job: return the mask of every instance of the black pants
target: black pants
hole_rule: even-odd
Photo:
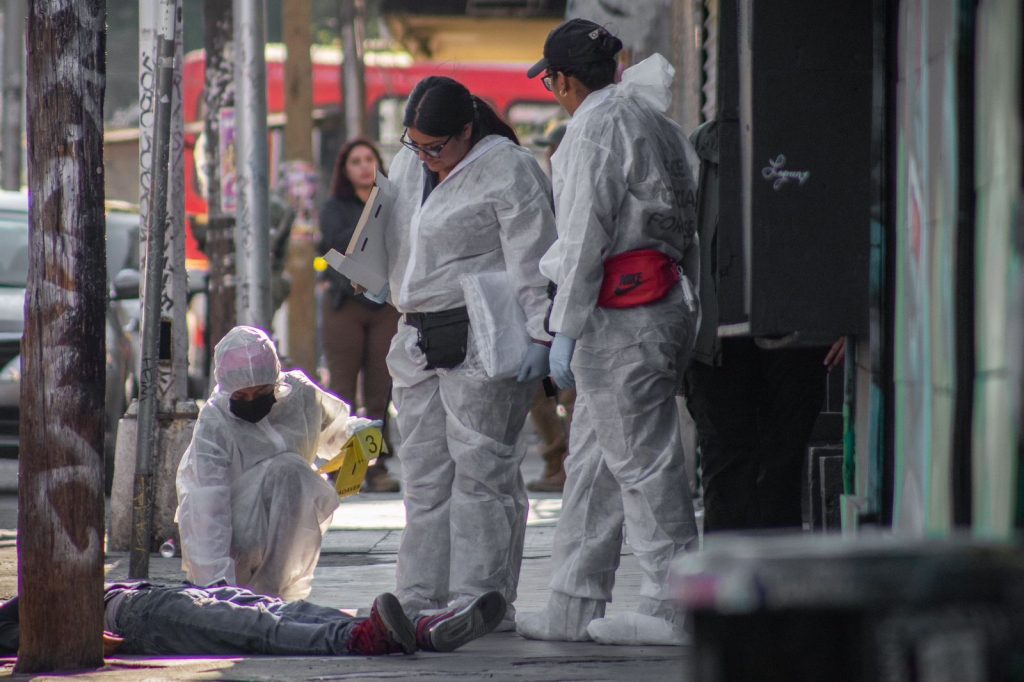
[[[759,349],[750,338],[722,339],[722,365],[714,367],[693,361],[685,376],[689,408],[697,426],[701,457],[705,512],[704,532],[742,529],[800,527],[802,523],[801,502],[801,467],[812,428],[823,404],[826,372],[823,363],[828,348],[807,348],[772,350]]]

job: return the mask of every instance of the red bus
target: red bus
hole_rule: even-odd
[[[429,75],[445,75],[459,80],[472,92],[491,104],[517,131],[524,145],[539,135],[546,123],[561,112],[557,104],[538,79],[528,79],[525,74],[529,64],[499,64],[414,62],[405,54],[368,53],[365,60],[366,115],[369,136],[379,142],[386,161],[397,151],[405,102],[415,85]],[[322,187],[328,183],[337,151],[345,141],[341,55],[340,49],[315,47],[312,52],[313,70],[314,153]],[[183,99],[186,128],[185,162],[186,210],[189,220],[205,220],[207,208],[199,176],[204,171],[196,165],[193,152],[202,129],[205,53],[199,49],[186,55],[183,67]],[[281,150],[284,103],[284,47],[279,45],[268,45],[266,51],[270,172],[271,184],[277,180],[276,169]],[[186,254],[194,266],[204,263],[205,259],[189,235]]]

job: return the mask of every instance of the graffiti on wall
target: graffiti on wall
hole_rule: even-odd
[[[954,262],[958,199],[956,85],[957,45],[957,4],[952,0],[936,3],[915,0],[901,4],[898,30],[896,271],[895,304],[895,436],[894,527],[914,535],[948,530],[951,520],[951,471],[953,406],[955,386],[955,333]]]

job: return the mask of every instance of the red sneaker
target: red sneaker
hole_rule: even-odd
[[[358,655],[385,655],[395,653],[410,654],[416,652],[416,635],[413,625],[406,616],[397,598],[389,593],[383,593],[374,600],[369,617],[358,624],[352,631],[348,641],[348,649],[350,653]]]
[[[492,632],[501,622],[506,610],[506,601],[500,592],[492,591],[476,598],[466,606],[431,616],[422,616],[415,620],[415,635],[416,643],[420,649],[428,651],[450,652],[475,639]]]

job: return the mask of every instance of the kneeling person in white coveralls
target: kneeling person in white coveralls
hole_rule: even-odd
[[[310,592],[313,573],[319,557],[323,535],[339,502],[336,492],[313,468],[315,457],[333,457],[351,435],[374,422],[351,416],[348,404],[314,385],[300,370],[282,372],[273,342],[262,330],[241,325],[229,331],[215,348],[214,364],[215,388],[200,412],[190,444],[177,470],[178,520],[182,541],[183,567],[190,582],[207,586],[221,581],[289,601],[305,598]]]

